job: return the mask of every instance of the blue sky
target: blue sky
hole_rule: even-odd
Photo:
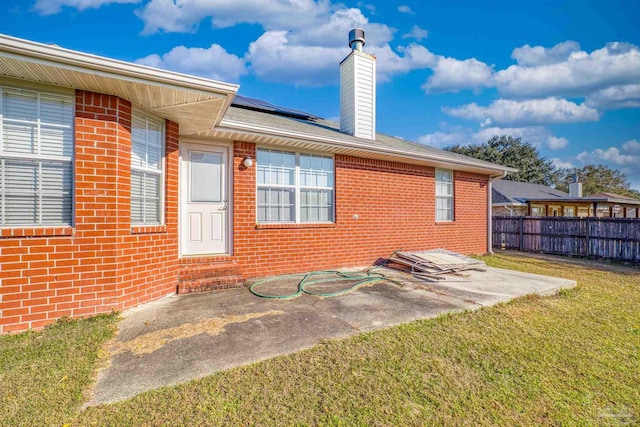
[[[239,94],[333,118],[339,117],[338,62],[348,54],[347,35],[350,28],[363,27],[368,39],[364,50],[376,55],[378,72],[378,131],[440,147],[458,143],[482,143],[495,134],[510,133],[534,144],[544,157],[563,167],[600,163],[625,171],[635,189],[640,189],[640,2],[635,0],[518,1],[349,1],[343,2],[299,0],[4,0],[0,5],[0,33],[128,61],[132,61],[241,84]]]

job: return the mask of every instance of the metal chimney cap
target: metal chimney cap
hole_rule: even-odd
[[[365,43],[365,33],[363,29],[358,28],[352,29],[349,33],[349,47],[355,50],[361,50]],[[353,45],[355,42],[355,48]]]

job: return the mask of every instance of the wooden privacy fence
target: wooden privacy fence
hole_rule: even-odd
[[[640,262],[640,219],[602,218],[585,217],[581,218],[573,217],[517,217],[493,216],[493,247],[531,252],[537,252],[603,258],[635,262]]]

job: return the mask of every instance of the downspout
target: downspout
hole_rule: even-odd
[[[487,254],[493,254],[492,245],[492,182],[499,179],[503,179],[507,174],[506,170],[499,175],[494,176],[490,176],[488,183],[487,190],[487,201],[488,199],[487,208]]]
[[[512,209],[509,207],[505,205],[504,207],[509,211],[509,215],[510,217],[513,216],[513,209]]]

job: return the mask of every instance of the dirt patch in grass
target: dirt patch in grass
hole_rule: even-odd
[[[488,265],[578,280],[578,286],[552,297],[525,297],[507,304],[412,323],[343,340],[325,342],[309,350],[224,372],[179,386],[156,390],[116,404],[89,408],[78,416],[73,425],[494,425],[631,425],[640,423],[640,272],[637,268],[603,265],[595,262],[569,263],[563,258],[547,259],[500,254],[484,259]]]

